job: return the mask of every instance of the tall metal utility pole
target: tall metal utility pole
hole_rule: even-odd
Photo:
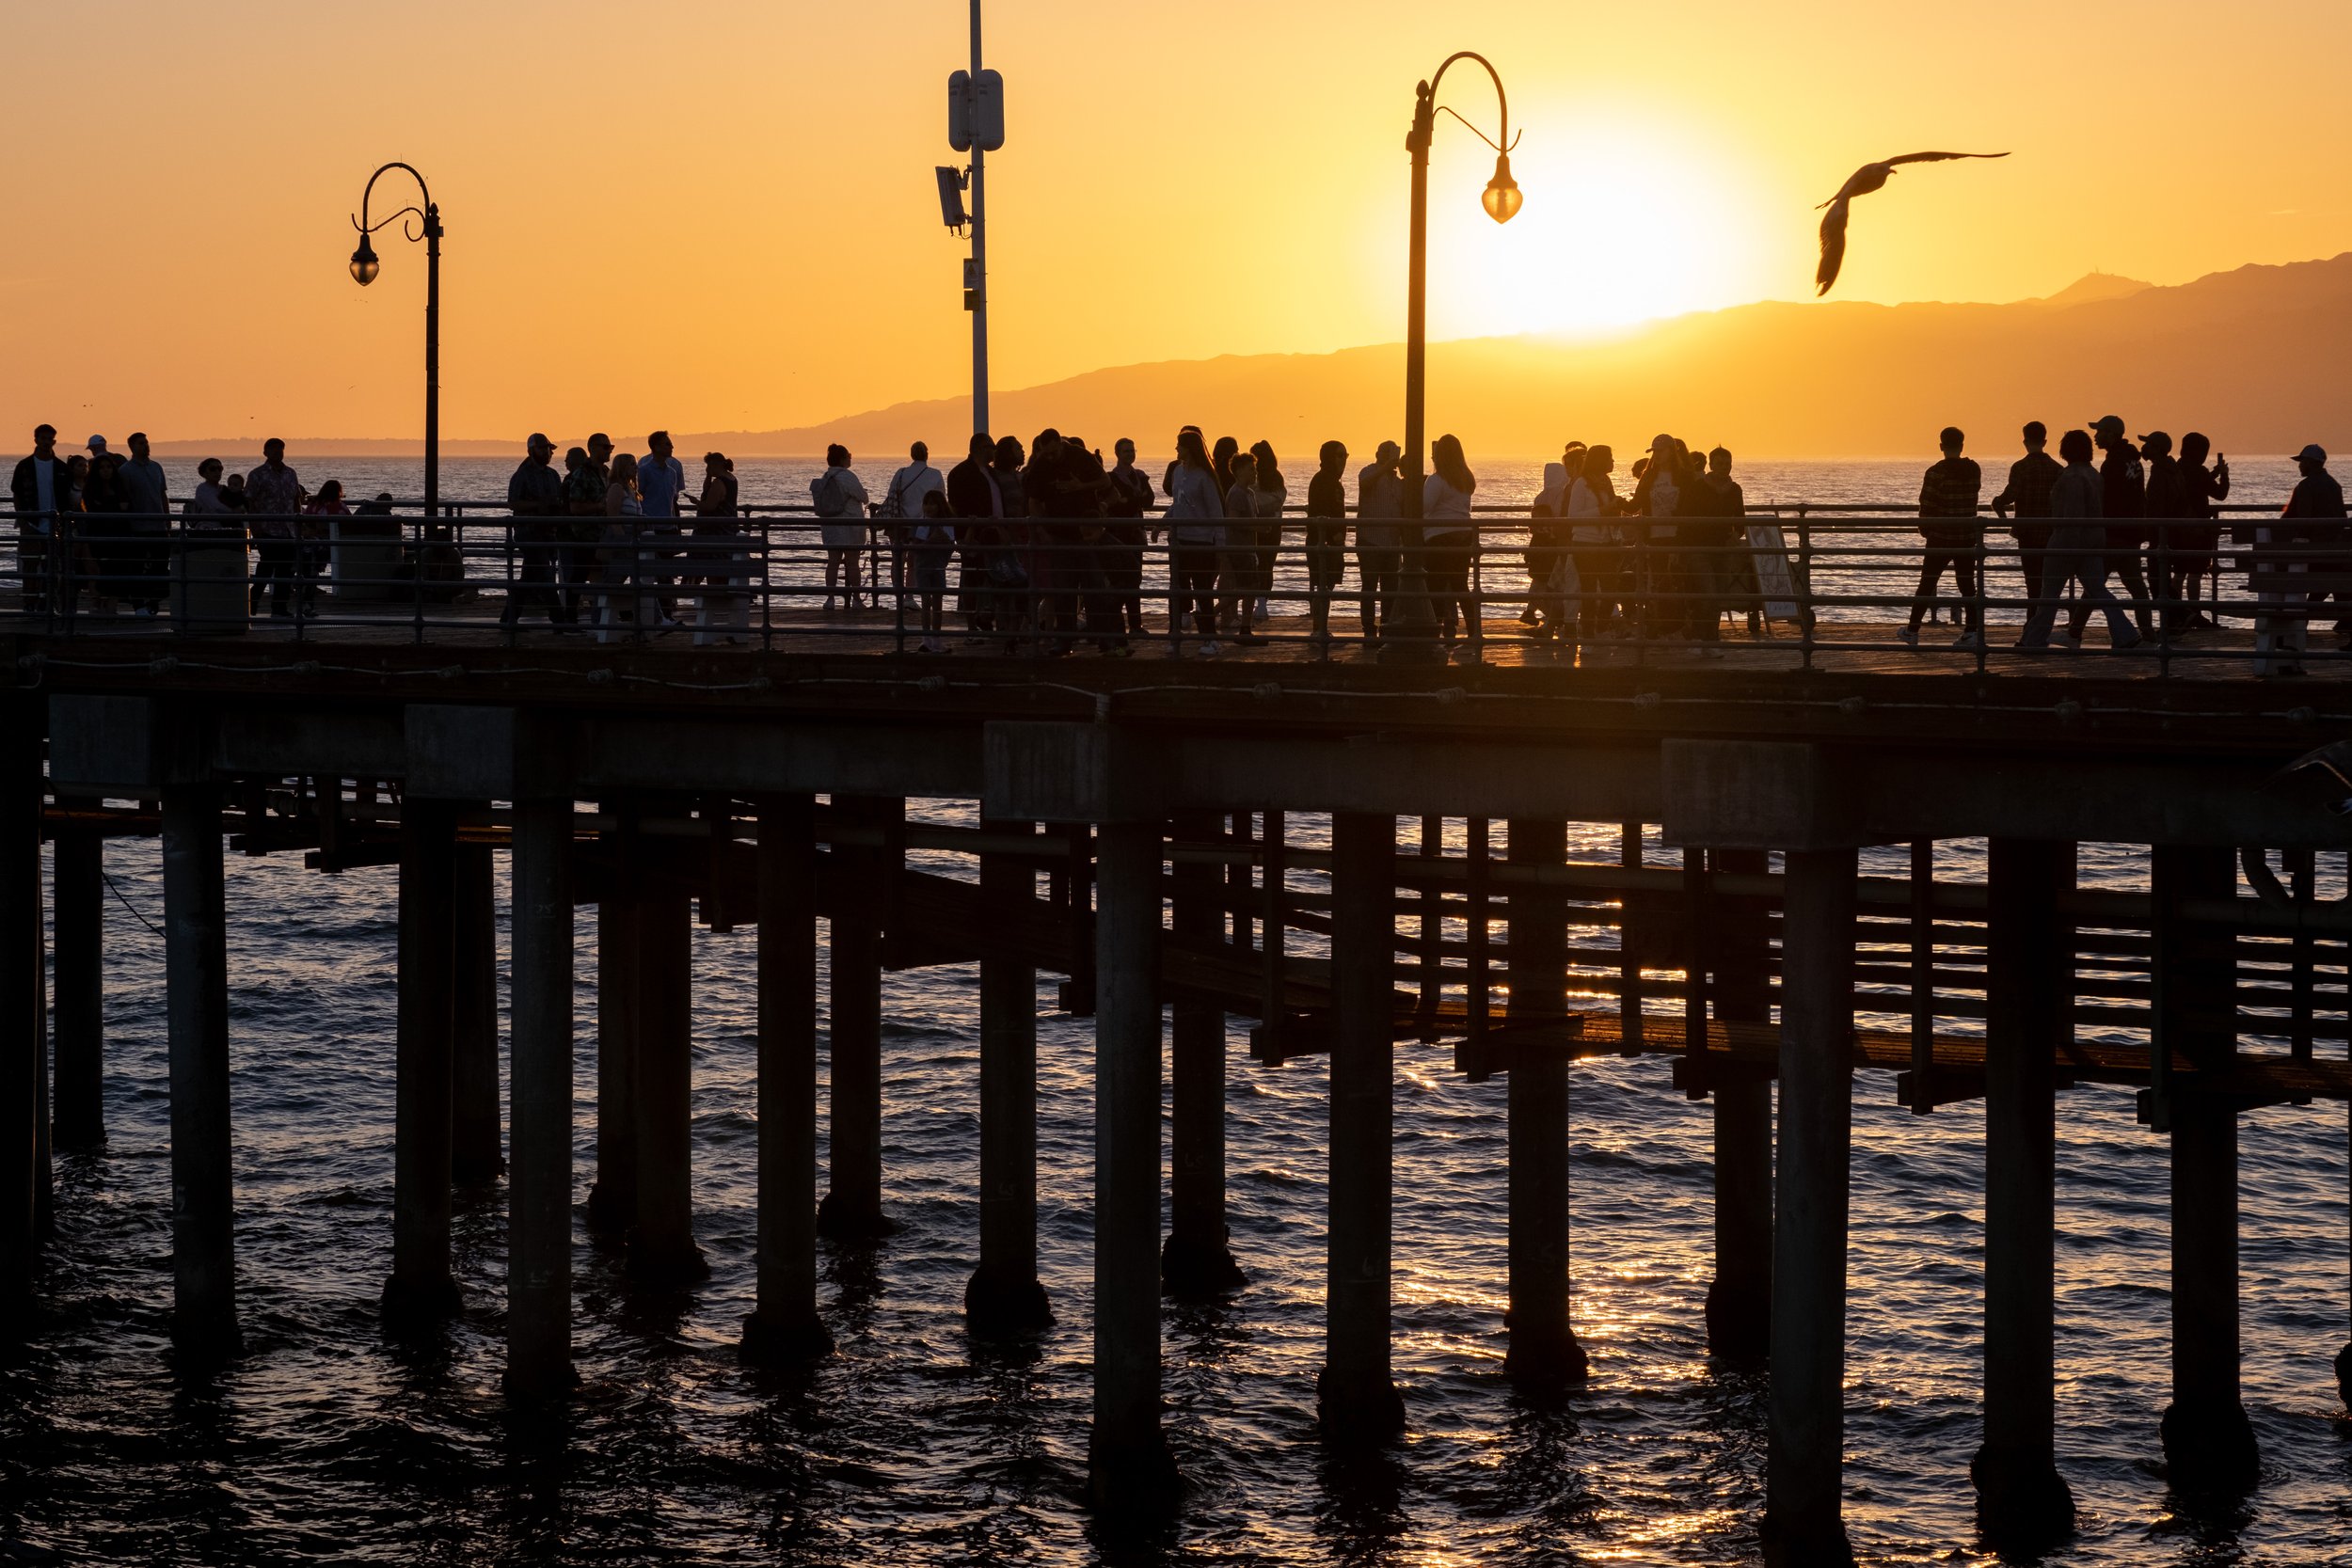
[[[968,298],[973,328],[973,432],[989,431],[988,298],[984,165],[985,137],[975,135],[970,171],[970,214],[972,221],[972,252],[969,267]],[[983,78],[982,47],[982,0],[970,0],[970,75],[976,98]]]

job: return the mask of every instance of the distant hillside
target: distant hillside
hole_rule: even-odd
[[[1534,336],[1433,344],[1428,405],[1431,433],[1457,432],[1473,454],[1534,455],[1569,436],[1633,445],[1662,430],[1758,457],[1883,456],[1931,451],[1937,429],[1956,422],[1997,452],[2027,418],[2060,428],[2118,412],[2136,428],[2204,429],[2225,450],[2277,452],[2312,441],[2352,449],[2352,253],[2328,261],[2243,268],[2171,288],[2094,274],[2049,299],[2006,304],[1759,304],[1667,320],[1610,340],[1581,341]],[[1105,447],[1122,434],[1161,453],[1184,422],[1301,451],[1335,436],[1359,453],[1401,433],[1403,347],[1386,344],[1319,356],[1257,356],[1119,367],[994,396],[993,424],[1025,437],[1051,425]],[[888,455],[919,436],[941,456],[961,449],[969,402],[955,398],[898,405],[804,429],[683,436],[680,449],[714,446],[743,454],[811,453],[838,439],[863,454]]]

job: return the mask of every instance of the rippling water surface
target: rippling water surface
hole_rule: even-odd
[[[74,1560],[208,1564],[322,1562],[1233,1563],[1736,1563],[1755,1560],[1764,1446],[1762,1382],[1709,1369],[1700,1311],[1710,1267],[1709,1112],[1673,1090],[1664,1060],[1588,1062],[1575,1073],[1576,1308],[1595,1378],[1558,1408],[1522,1406],[1502,1381],[1504,1084],[1466,1085],[1444,1047],[1398,1047],[1395,1359],[1411,1431],[1384,1457],[1340,1463],[1315,1439],[1311,1381],[1321,1360],[1326,1071],[1317,1060],[1259,1068],[1234,1031],[1230,1092],[1233,1247],[1251,1282],[1217,1308],[1169,1308],[1164,1323],[1170,1440],[1193,1487],[1181,1527],[1147,1548],[1101,1548],[1081,1508],[1090,1358],[1091,1022],[1055,1016],[1051,982],[1040,990],[1041,1266],[1058,1321],[1027,1356],[981,1354],[963,1334],[961,1297],[977,1244],[977,974],[961,967],[885,978],[885,1199],[905,1229],[871,1255],[828,1252],[821,1299],[840,1351],[804,1380],[757,1377],[734,1354],[751,1297],[755,1182],[753,933],[695,933],[695,1221],[714,1278],[688,1295],[647,1299],[625,1290],[615,1258],[579,1234],[576,1343],[584,1386],[565,1426],[512,1423],[501,1395],[503,1193],[460,1213],[457,1262],[468,1311],[437,1349],[396,1349],[380,1336],[374,1301],[389,1266],[395,881],[389,869],[320,878],[291,858],[229,861],[239,1265],[247,1354],[214,1382],[179,1378],[167,1353],[169,1186],[158,872],[151,841],[109,845],[107,1151],[61,1161],[45,1331],[0,1370],[0,1523]],[[2352,1441],[2328,1365],[2347,1334],[2345,1108],[2274,1108],[2244,1120],[2242,1212],[2246,1400],[2266,1460],[2263,1488],[2241,1505],[2192,1507],[2167,1495],[2155,1425],[2169,1388],[2166,1153],[2123,1090],[2086,1086],[2059,1097],[2059,1459],[2083,1509],[2080,1539],[2047,1560],[2072,1566],[2352,1561]],[[1848,1520],[1867,1560],[1909,1563],[1977,1561],[1966,1464],[1979,1437],[1982,1117],[1974,1104],[1918,1118],[1894,1105],[1891,1078],[1868,1074],[1856,1084],[1848,1383]],[[595,919],[581,911],[577,1183],[594,1173]],[[2139,886],[2143,856],[2090,847],[2086,882]],[[1942,876],[1980,878],[1979,846],[1943,846]],[[1614,859],[1613,829],[1576,829],[1580,858]]]

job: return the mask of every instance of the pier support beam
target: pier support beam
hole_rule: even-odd
[[[866,1243],[895,1231],[882,1208],[881,932],[883,879],[898,873],[875,847],[834,846],[831,852],[834,871],[834,913],[830,924],[830,1186],[818,1212],[820,1234],[837,1241]],[[862,826],[880,825],[901,802],[835,797],[833,802],[836,821]]]
[[[105,1143],[103,1105],[103,837],[93,829],[68,827],[57,832],[53,847],[54,905],[54,1087],[51,1104],[52,1143],[58,1149],[87,1151]],[[60,803],[95,810],[98,800],[71,800]]]
[[[803,794],[758,800],[757,878],[758,1129],[756,1304],[744,1324],[742,1354],[748,1361],[787,1365],[821,1357],[833,1348],[833,1338],[818,1314],[816,1217],[817,1094],[816,861],[813,798]]]
[[[1514,886],[1509,896],[1509,1016],[1516,1035],[1530,1020],[1549,1028],[1540,1038],[1517,1038],[1508,1067],[1509,1334],[1506,1372],[1523,1385],[1541,1386],[1581,1381],[1588,1375],[1588,1359],[1572,1327],[1569,1056],[1566,1042],[1556,1035],[1565,1020],[1565,897],[1552,889]],[[1508,859],[1514,865],[1557,865],[1565,858],[1565,825],[1563,821],[1513,818],[1508,827]]]
[[[2335,1359],[2334,1366],[2340,1397],[2347,1406],[2352,1406],[2352,1341],[2348,1341]],[[2352,1105],[2347,1105],[2347,1148],[2352,1150]]]
[[[1767,1501],[1763,1530],[1768,1563],[1805,1568],[1850,1564],[1853,1560],[1841,1517],[1842,1393],[1853,1037],[1853,944],[1857,857],[1851,847],[1788,852],[1786,861],[1780,1116],[1776,1189]]]
[[[1710,1064],[1708,1078],[1714,1131],[1713,1213],[1716,1270],[1705,1305],[1709,1353],[1731,1361],[1765,1361],[1771,1345],[1773,1211],[1772,1084],[1768,1071],[1724,1064]],[[1718,895],[1707,917],[1713,927],[1717,966],[1711,992],[1715,1017],[1727,1024],[1769,1025],[1771,1020],[1770,925],[1764,906],[1755,899]],[[1769,868],[1765,851],[1719,848],[1707,851],[1712,871],[1732,875],[1763,875]]]
[[[0,1330],[22,1325],[30,1305],[38,1243],[36,1163],[39,1085],[45,1065],[44,983],[40,840],[43,790],[40,748],[24,736],[0,751]]]
[[[393,1263],[382,1298],[387,1324],[413,1326],[437,1322],[457,1310],[459,1293],[451,1271],[453,1079],[455,808],[446,801],[410,798],[404,802],[401,830],[397,996]]]
[[[1231,1251],[1226,1205],[1226,1017],[1218,1002],[1181,995],[1171,1003],[1171,1160],[1170,1227],[1160,1264],[1167,1293],[1182,1300],[1210,1299],[1240,1288],[1248,1281]],[[1219,869],[1216,864],[1184,863],[1173,865],[1171,927],[1178,940],[1206,947],[1219,941],[1224,920],[1219,901]],[[1186,814],[1176,820],[1177,837],[1193,842],[1212,841],[1221,833],[1216,814]]]
[[[1160,1292],[1157,1276],[1160,1172],[1161,1035],[1158,973],[1161,917],[1159,832],[1156,823],[1108,823],[1099,834],[1097,947],[1093,1423],[1089,1442],[1089,1495],[1097,1512],[1156,1519],[1173,1513],[1180,1481],[1161,1430]]]
[[[691,906],[687,893],[667,885],[642,888],[637,903],[639,971],[636,1094],[638,1201],[636,1224],[629,1236],[628,1270],[641,1284],[665,1288],[708,1277],[709,1269],[693,1236],[691,1218]]]
[[[1318,1381],[1319,1410],[1327,1438],[1381,1442],[1404,1430],[1404,1404],[1391,1378],[1394,826],[1391,818],[1343,813],[1333,817],[1332,1013],[1330,1049],[1327,1364]]]
[[[572,1209],[574,911],[571,892],[572,807],[569,800],[533,800],[516,802],[512,866],[512,1168],[510,1177],[506,1388],[515,1398],[560,1397],[574,1385],[570,1353]]]
[[[2259,1451],[2241,1401],[2237,1212],[2237,1106],[2230,1099],[2178,1085],[2169,1070],[2159,1080],[2160,1112],[2170,1123],[2173,1402],[2162,1418],[2160,1433],[2174,1488],[2234,1493],[2250,1490],[2259,1480]],[[2156,1039],[2174,1058],[2185,1053],[2201,1070],[2225,1070],[2235,1048],[2234,958],[2230,936],[2184,927],[2174,912],[2185,899],[2231,899],[2236,892],[2236,856],[2227,848],[2158,845],[2152,855],[2152,891],[2155,908]]]
[[[587,1198],[587,1217],[590,1227],[609,1237],[625,1238],[637,1220],[638,1196],[636,1083],[640,1001],[637,839],[625,828],[603,836],[611,862],[596,911],[597,1061],[596,1176]],[[627,805],[609,801],[602,808],[628,822],[632,814]]]
[[[1046,1292],[1038,1277],[1036,1227],[1037,1188],[1037,987],[1035,968],[1006,958],[980,959],[980,1040],[979,1259],[964,1293],[967,1318],[974,1332],[990,1338],[1031,1334],[1053,1322]],[[983,855],[980,867],[981,892],[992,912],[1015,908],[1034,897],[1035,866],[1005,855]],[[1035,827],[1025,823],[985,823],[984,830],[1001,835],[1031,835]]]
[[[166,912],[166,954],[173,1196],[174,1341],[184,1354],[202,1358],[233,1354],[240,1346],[235,1303],[225,899],[220,790],[210,783],[167,785],[162,792],[161,828]]]
[[[488,845],[465,845],[456,848],[454,863],[454,983],[453,1180],[460,1190],[485,1187],[503,1173],[499,1055],[499,1009],[493,852]]]
[[[2055,904],[2069,888],[2069,846],[2049,842],[1994,838],[1990,845],[1988,1022],[1986,1037],[1984,1438],[1971,1464],[1984,1540],[2002,1551],[2036,1552],[2064,1539],[2074,1528],[2075,1503],[2055,1460],[2055,1054],[2070,1012],[2065,933]]]

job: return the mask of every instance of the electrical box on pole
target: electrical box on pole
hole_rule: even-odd
[[[1002,149],[1005,139],[1003,80],[999,72],[985,69],[977,72],[959,71],[951,74],[948,87],[948,138],[950,147],[959,153],[973,150],[993,151]]]

